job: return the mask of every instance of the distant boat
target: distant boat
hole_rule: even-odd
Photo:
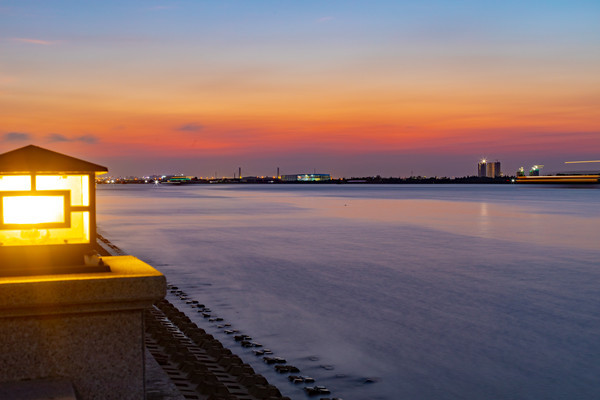
[[[600,183],[600,174],[588,174],[584,175],[559,175],[537,176],[518,176],[516,180],[517,183],[534,184],[596,184]]]

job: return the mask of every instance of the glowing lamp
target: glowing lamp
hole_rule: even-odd
[[[0,154],[0,275],[23,275],[62,272],[75,272],[79,268],[84,266],[84,255],[93,251],[96,238],[95,193],[95,175],[107,172],[107,168],[32,145]]]

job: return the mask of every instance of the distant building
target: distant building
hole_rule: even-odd
[[[293,181],[314,182],[319,181],[327,181],[331,180],[330,174],[297,174],[293,175],[281,175],[281,180],[290,182]]]
[[[175,175],[177,176],[168,176],[166,177],[166,181],[174,183],[178,182],[180,183],[189,182],[195,179],[195,177],[191,176]]]
[[[485,159],[478,163],[477,172],[478,170],[477,176],[480,177],[486,177],[487,171],[487,162]]]
[[[530,170],[529,172],[529,176],[540,176],[540,171],[542,167],[543,169],[543,165],[534,165]]]
[[[501,176],[501,164],[498,160],[494,162],[488,162],[487,165],[486,172],[486,176],[490,178],[496,178]]]
[[[498,161],[493,162],[489,162],[485,159],[478,163],[478,172],[477,176],[480,177],[496,178],[501,176],[501,163]]]

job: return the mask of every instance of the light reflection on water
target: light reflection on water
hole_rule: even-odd
[[[417,200],[407,199],[398,200],[388,199],[355,199],[343,201],[329,198],[319,200],[319,208],[314,210],[316,217],[335,217],[347,219],[357,218],[384,223],[410,225],[462,235],[546,245],[594,250],[598,248],[598,227],[600,223],[600,217],[540,213],[533,208],[521,208],[511,205],[488,202],[447,201],[421,199]],[[305,202],[296,200],[295,204],[307,206]]]
[[[98,223],[101,231],[123,249],[157,266],[176,284],[234,324],[273,349],[345,399],[456,399],[487,398],[552,399],[567,398],[590,399],[600,397],[599,372],[600,344],[598,244],[600,230],[599,191],[482,186],[224,186],[158,187],[132,186],[98,187]],[[304,398],[304,394],[280,376],[269,376],[289,397]]]

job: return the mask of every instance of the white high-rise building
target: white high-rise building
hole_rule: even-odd
[[[495,178],[501,176],[501,163],[498,161],[493,162],[489,162],[485,159],[478,163],[478,177],[482,177]]]
[[[486,177],[487,171],[487,162],[484,158],[482,161],[478,163],[477,172],[477,176],[480,177]]]

